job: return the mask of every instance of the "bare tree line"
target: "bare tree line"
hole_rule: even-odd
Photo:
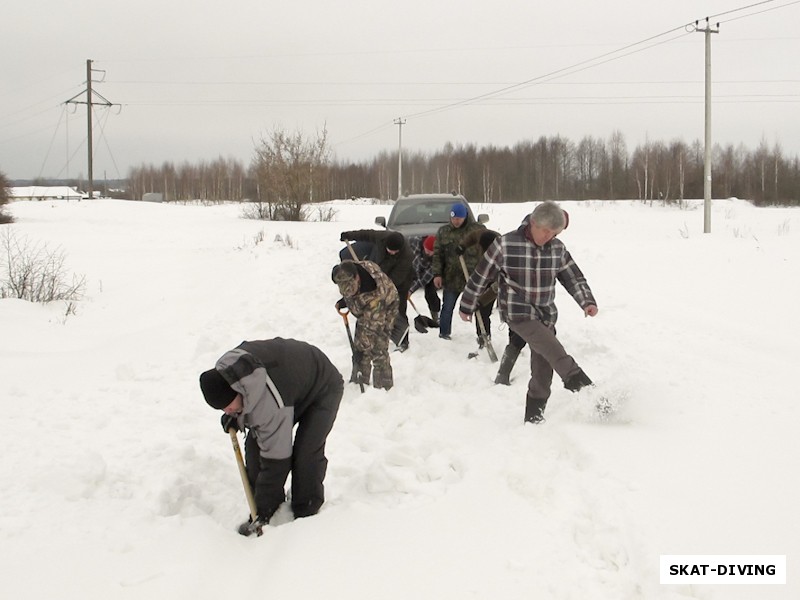
[[[541,137],[506,147],[445,144],[441,150],[431,153],[403,152],[403,193],[445,192],[456,191],[476,202],[511,202],[580,199],[631,199],[672,201],[703,197],[703,146],[699,140],[689,144],[677,139],[668,143],[648,140],[629,151],[623,135],[617,131],[606,139],[587,136],[576,143],[562,136]],[[370,197],[385,200],[395,198],[397,188],[397,152],[381,152],[373,160],[356,163],[329,160],[326,144],[327,131],[318,132],[316,138],[289,134],[276,130],[257,147],[249,168],[236,161],[219,159],[210,163],[137,167],[129,172],[129,194],[136,199],[146,192],[162,192],[167,200],[267,201],[293,189],[292,201],[307,202],[353,197]],[[800,158],[785,156],[779,144],[762,142],[755,151],[740,145],[714,146],[712,161],[712,196],[716,198],[741,197],[759,204],[798,204],[800,200]]]
[[[196,165],[185,163],[177,167],[173,163],[165,162],[159,167],[150,165],[133,168],[129,170],[127,195],[135,199],[141,199],[144,194],[150,192],[162,193],[165,199],[169,201],[199,199],[215,201],[226,200],[240,200],[250,197],[251,190],[246,186],[251,182],[247,170],[239,161],[220,158],[209,163],[203,162]]]
[[[0,224],[11,222],[13,219],[9,216],[4,214],[3,210],[3,206],[8,203],[11,197],[11,194],[9,182],[6,176],[3,172],[0,172]]]

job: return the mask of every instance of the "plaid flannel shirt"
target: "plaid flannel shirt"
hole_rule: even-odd
[[[418,289],[424,288],[435,277],[432,268],[432,256],[425,255],[422,245],[424,238],[410,238],[409,241],[413,240],[414,255],[413,260],[414,280],[409,291],[409,295],[414,293]]]
[[[537,320],[548,326],[555,326],[558,313],[555,303],[555,284],[558,280],[582,308],[597,304],[585,278],[563,243],[555,238],[540,248],[526,237],[527,220],[519,228],[498,238],[486,252],[466,285],[459,307],[461,312],[472,314],[477,308],[481,294],[496,280],[499,284],[498,305],[501,320],[505,322],[515,322],[527,320]]]

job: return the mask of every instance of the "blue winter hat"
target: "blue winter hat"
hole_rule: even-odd
[[[451,218],[455,217],[456,218],[466,218],[468,213],[467,214],[467,209],[465,205],[457,201],[451,208],[450,214]]]

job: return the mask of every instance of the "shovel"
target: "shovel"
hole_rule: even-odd
[[[480,336],[492,362],[498,362],[498,358],[496,353],[487,334],[480,312],[476,311],[475,314],[480,331]],[[463,255],[459,255],[459,259],[466,281],[469,281],[470,277]]]
[[[250,510],[250,523],[243,524],[238,533],[248,536],[254,533],[258,536],[263,534],[262,522],[258,520],[257,511],[255,500],[249,481],[238,440],[235,428],[229,428],[229,433],[245,494]]]
[[[359,259],[350,241],[348,240],[347,239],[346,244],[347,248],[349,251],[352,257],[353,261],[359,261]]]
[[[358,363],[356,361],[356,352],[353,338],[349,324],[348,317],[347,317],[349,310],[341,310],[337,309],[337,311],[343,319],[352,353],[353,369],[356,371],[361,393],[365,392],[364,384],[362,380],[361,374]]]
[[[420,333],[427,333],[428,328],[438,328],[439,324],[430,317],[421,314],[409,296],[408,301],[409,303],[417,314],[414,320],[415,329]]]

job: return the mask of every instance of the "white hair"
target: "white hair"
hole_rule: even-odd
[[[566,219],[563,211],[558,204],[552,201],[546,201],[536,207],[531,214],[531,219],[540,227],[554,231],[560,231],[564,229],[566,225]]]

